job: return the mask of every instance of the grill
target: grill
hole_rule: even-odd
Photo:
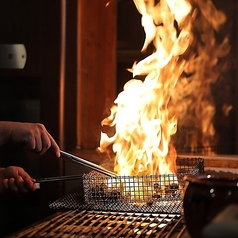
[[[94,171],[83,176],[81,183],[71,192],[67,194],[50,204],[50,208],[57,210],[56,214],[11,236],[12,237],[78,237],[82,238],[91,237],[107,237],[111,238],[116,237],[181,237],[185,238],[189,236],[186,231],[186,226],[181,212],[184,187],[183,177],[188,174],[201,174],[204,170],[203,159],[199,158],[176,158],[178,174],[150,176],[120,176],[115,178],[102,176]],[[126,191],[135,191],[129,193]]]
[[[183,219],[180,215],[164,214],[152,214],[108,212],[70,210],[61,213],[57,213],[49,219],[45,220],[38,224],[34,225],[10,237],[44,237],[46,238],[51,237],[57,238],[70,237],[78,237],[83,238],[96,237],[100,238],[103,237],[108,238],[119,237],[123,238],[130,237],[167,237],[185,238],[189,237],[186,231],[186,227]]]
[[[177,173],[175,174],[143,176],[119,176],[115,178],[103,176],[95,172],[90,173],[83,176],[82,182],[75,190],[59,199],[50,205],[51,208],[56,209],[70,209],[93,210],[114,211],[164,213],[180,213],[182,205],[182,197],[185,184],[184,185],[183,176],[190,174],[201,174],[204,170],[203,159],[199,158],[177,158],[176,162],[177,166]]]

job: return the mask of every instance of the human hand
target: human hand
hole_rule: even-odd
[[[26,193],[31,191],[35,191],[36,188],[35,179],[31,178],[29,175],[23,168],[15,166],[9,166],[11,167],[4,168],[0,168],[0,194],[11,193]]]
[[[9,138],[11,142],[20,144],[24,145],[26,149],[32,150],[41,155],[45,153],[48,149],[51,149],[54,154],[58,157],[60,157],[60,151],[59,147],[53,138],[50,134],[46,129],[44,125],[39,123],[30,123],[12,122],[10,136],[10,138]]]

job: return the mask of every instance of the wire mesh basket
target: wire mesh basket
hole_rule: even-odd
[[[184,180],[184,175],[193,175],[202,174],[204,171],[204,160],[201,158],[182,158],[178,157],[176,161],[177,167],[177,174],[167,174],[143,176],[126,176],[108,177],[94,171],[83,175],[82,180],[82,184],[76,188],[70,193],[67,194],[50,205],[50,208],[54,208],[60,209],[64,208],[69,209],[95,210],[106,211],[130,212],[157,213],[181,213],[183,194],[185,185]]]
[[[102,176],[96,172],[92,172],[84,175],[83,179],[84,195],[85,203],[94,208],[94,210],[100,210],[136,212],[154,212],[177,213],[181,210],[183,192],[184,190],[184,176],[190,174],[198,174],[203,173],[204,169],[203,163],[203,159],[199,158],[193,158],[187,159],[177,158],[177,167],[178,173],[174,174],[149,175],[147,176],[128,176],[108,177]]]

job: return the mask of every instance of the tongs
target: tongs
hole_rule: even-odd
[[[110,177],[117,177],[117,174],[106,169],[96,164],[86,160],[74,155],[64,151],[60,151],[61,157],[72,161],[79,164],[84,165],[94,170]],[[54,177],[44,178],[37,180],[36,179],[36,183],[50,182],[57,181],[61,181],[78,179],[82,178],[82,175],[70,175],[68,176],[62,176]]]
[[[61,153],[61,157],[63,158],[70,159],[70,160],[79,164],[84,165],[96,171],[108,176],[115,177],[117,176],[117,174],[106,169],[96,164],[81,158],[66,152],[62,151],[59,153]]]
[[[62,181],[71,180],[82,179],[83,175],[71,175],[67,176],[58,176],[54,177],[42,178],[35,181],[35,183],[40,183],[51,182]]]

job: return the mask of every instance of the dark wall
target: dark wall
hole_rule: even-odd
[[[62,28],[62,1],[58,0],[10,0],[0,2],[0,44],[24,44],[27,52],[27,60],[24,69],[5,69],[0,67],[0,120],[4,120],[38,122],[43,123],[47,129],[59,144],[60,140],[60,101],[61,96],[68,99],[62,114],[67,114],[64,122],[69,124],[66,133],[68,139],[66,142],[68,146],[75,146],[76,140],[75,96],[76,72],[76,22],[77,0],[65,1],[67,14],[67,39],[65,53],[66,53],[64,74],[61,73],[61,60],[62,54],[61,50]],[[33,222],[56,211],[49,210],[48,205],[63,194],[63,183],[52,183],[50,184],[42,185],[40,189],[26,197],[18,197],[9,199],[5,197],[1,197],[3,206],[1,208],[1,228],[5,227],[3,232],[13,232],[14,230]],[[34,177],[44,177],[57,176],[63,174],[63,169],[62,160],[54,157],[50,152],[41,157],[31,154],[27,154],[19,148],[9,146],[5,146],[0,149],[0,165],[4,166],[13,165],[17,165],[21,166]],[[67,85],[61,93],[60,88],[61,80],[67,80]],[[19,218],[22,213],[22,222],[17,222]],[[10,225],[7,223],[18,224],[18,225]]]

